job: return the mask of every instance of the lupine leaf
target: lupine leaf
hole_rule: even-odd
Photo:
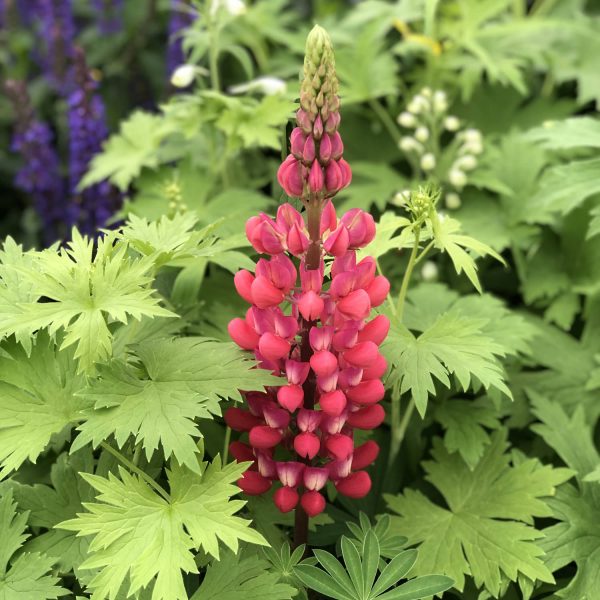
[[[268,562],[255,554],[242,550],[237,556],[230,551],[223,552],[219,561],[212,561],[201,584],[190,600],[249,600],[254,598],[264,600],[289,600],[298,593],[295,588],[280,582],[278,574],[268,571]]]
[[[0,357],[0,460],[1,464],[0,477],[5,477],[10,471],[18,469],[27,458],[34,462],[48,445],[52,436],[59,433],[66,427],[74,424],[81,418],[82,410],[88,407],[91,403],[77,394],[86,386],[82,375],[76,373],[72,350],[58,351],[46,334],[42,333],[37,336],[29,358],[21,346],[15,342],[4,344],[4,351]]]
[[[465,391],[477,381],[487,389],[493,387],[510,397],[511,394],[503,379],[503,370],[498,358],[505,354],[504,349],[481,331],[486,320],[471,319],[448,313],[439,317],[434,324],[417,337],[413,334],[392,315],[387,315],[391,317],[392,325],[387,339],[381,347],[388,361],[396,368],[392,376],[400,379],[402,393],[410,391],[421,415],[425,414],[429,394],[433,394],[435,390],[434,378],[447,387],[450,387],[450,375],[454,375],[461,387]]]
[[[395,215],[394,213],[388,211],[382,215],[378,224],[377,223],[376,237],[367,247],[364,251],[364,255],[368,255],[378,259],[389,251],[395,249],[401,249],[401,238],[399,234],[395,235],[397,231],[410,224],[409,219]]]
[[[54,600],[69,593],[66,589],[59,586],[59,578],[49,574],[55,559],[36,553],[22,553],[9,565],[12,556],[22,545],[28,536],[25,532],[27,520],[27,513],[17,513],[16,505],[13,501],[12,494],[9,492],[0,499],[0,537],[2,541],[0,549],[0,599],[5,600]]]
[[[449,454],[439,439],[434,440],[433,461],[423,462],[427,480],[440,491],[448,507],[433,502],[420,491],[408,489],[401,496],[386,496],[389,507],[400,516],[392,518],[392,528],[409,538],[409,544],[419,544],[419,558],[412,572],[416,575],[437,572],[445,573],[455,580],[455,587],[460,591],[464,590],[465,575],[471,575],[478,587],[483,587],[494,597],[498,597],[503,576],[515,582],[519,572],[534,580],[553,582],[552,575],[542,560],[543,552],[537,540],[543,535],[531,526],[533,516],[547,517],[553,514],[543,498],[554,495],[556,486],[572,476],[570,471],[541,465],[536,459],[530,459],[511,465],[510,455],[505,453],[507,446],[505,429],[493,434],[491,443],[472,472],[458,454]]]
[[[95,407],[86,412],[86,421],[79,427],[80,433],[71,448],[75,450],[92,441],[95,446],[113,434],[119,446],[123,446],[132,434],[142,445],[149,460],[160,444],[166,458],[173,455],[179,463],[198,470],[196,438],[202,435],[194,421],[199,418],[210,419],[213,414],[220,414],[219,398],[240,398],[240,389],[257,389],[280,382],[267,371],[255,368],[255,363],[231,343],[218,342],[202,338],[189,337],[169,339],[155,339],[138,345],[135,349],[137,360],[125,362],[116,361],[100,370],[100,376],[85,393],[85,397],[95,401]]]
[[[544,147],[550,149],[567,149],[588,147],[593,148],[600,148],[600,120],[589,116],[567,118],[562,121],[550,121],[541,126],[528,131],[524,136],[525,138],[539,143]]]
[[[88,586],[98,598],[114,597],[129,574],[130,594],[153,584],[153,600],[188,600],[181,571],[195,573],[197,569],[192,551],[201,549],[219,559],[219,541],[237,553],[240,541],[263,545],[267,543],[260,534],[249,527],[250,522],[235,515],[244,505],[243,501],[229,499],[239,491],[234,484],[248,465],[233,462],[222,467],[218,458],[209,465],[204,464],[202,475],[177,467],[168,472],[171,491],[169,500],[156,493],[145,481],[120,469],[120,478],[110,473],[108,479],[90,474],[82,474],[83,478],[99,493],[95,502],[85,504],[87,511],[58,526],[83,536],[94,535],[90,545],[89,558],[81,565],[80,569],[98,569]]]
[[[37,269],[19,269],[25,279],[31,282],[35,295],[48,301],[23,303],[19,305],[19,313],[1,317],[3,335],[32,333],[39,329],[47,329],[51,336],[64,330],[61,349],[76,346],[74,355],[78,362],[80,372],[92,372],[95,363],[105,360],[110,356],[112,335],[108,325],[109,319],[126,324],[131,316],[139,320],[143,316],[175,316],[171,312],[159,306],[159,300],[150,286],[152,261],[147,258],[135,259],[127,257],[127,243],[115,244],[112,234],[100,239],[95,248],[93,241],[73,230],[73,238],[68,247],[57,250],[51,249],[33,254]]]

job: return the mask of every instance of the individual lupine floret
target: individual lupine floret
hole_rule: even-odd
[[[407,109],[398,115],[397,121],[404,129],[413,130],[411,134],[402,136],[398,144],[400,149],[407,154],[417,178],[421,179],[426,178],[443,185],[448,189],[445,200],[447,209],[457,209],[461,203],[459,192],[468,184],[468,172],[476,168],[478,163],[477,158],[483,151],[483,143],[481,133],[473,128],[461,129],[461,121],[455,116],[447,114],[448,104],[446,94],[441,90],[433,91],[426,86],[408,102]],[[402,204],[404,192],[399,192],[400,196],[395,199],[395,204]],[[442,144],[450,135],[450,139],[447,144]]]
[[[251,392],[245,394],[249,409],[231,408],[225,414],[226,423],[234,430],[248,433],[249,446],[235,442],[230,451],[237,458],[247,461],[252,450],[253,467],[238,483],[247,494],[262,494],[276,481],[283,486],[275,492],[274,502],[285,513],[300,504],[307,515],[314,516],[325,508],[325,500],[320,491],[328,480],[332,480],[339,492],[353,498],[363,497],[370,490],[370,478],[363,469],[376,459],[379,447],[372,440],[354,449],[353,429],[372,429],[381,424],[385,415],[379,403],[385,392],[381,379],[388,365],[378,349],[389,331],[389,320],[383,315],[368,318],[372,308],[383,304],[389,290],[387,279],[377,275],[375,261],[369,256],[357,262],[356,249],[364,247],[374,238],[375,227],[371,217],[358,209],[350,210],[338,220],[332,205],[328,205],[321,218],[325,241],[341,227],[345,232],[345,251],[335,255],[326,251],[324,242],[322,258],[333,257],[329,277],[324,276],[324,261],[318,269],[306,269],[306,254],[299,253],[300,264],[297,270],[282,248],[287,242],[287,232],[296,225],[300,226],[301,215],[290,205],[283,205],[274,220],[263,215],[251,219],[247,228],[249,238],[257,250],[272,256],[258,261],[255,275],[241,270],[235,277],[235,287],[244,299],[252,304],[244,319],[234,319],[228,327],[232,339],[244,349],[253,350],[260,366],[286,378],[288,383],[265,393]],[[319,300],[303,311],[303,301],[309,293]],[[306,383],[314,396],[312,405],[305,396]],[[274,460],[275,450],[290,460]],[[280,304],[290,304],[290,315],[282,311]],[[282,244],[265,244],[265,239],[279,239]],[[306,340],[310,351],[306,357]]]

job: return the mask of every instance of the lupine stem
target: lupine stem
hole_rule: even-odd
[[[171,503],[171,498],[167,491],[146,473],[141,469],[135,465],[120,452],[107,443],[101,441],[100,446],[111,454],[127,467],[131,471],[141,477],[145,482],[162,496],[167,502]]]
[[[228,426],[226,426],[225,438],[224,442],[223,453],[223,465],[227,464],[229,447],[231,436],[231,428]]]
[[[320,235],[320,225],[322,210],[322,204],[319,199],[313,197],[308,200],[307,207],[307,224],[310,240],[310,245],[306,257],[306,266],[307,270],[319,269],[321,260]],[[294,541],[294,549],[304,544],[308,547],[308,516],[300,504],[295,510]],[[309,362],[312,352],[309,340],[309,332],[316,323],[302,319],[301,358],[302,362]],[[304,408],[312,410],[315,403],[316,383],[315,376],[312,371],[303,384],[304,398]],[[312,462],[308,459],[304,459],[308,465]]]

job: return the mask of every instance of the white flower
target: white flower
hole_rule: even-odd
[[[246,3],[242,0],[212,0],[210,10],[210,14],[214,17],[220,9],[224,9],[228,14],[235,17],[244,14],[247,10]]]
[[[428,99],[421,94],[417,94],[410,102],[407,108],[408,111],[416,115],[428,110],[430,105]]]
[[[453,192],[446,194],[445,201],[446,207],[451,210],[457,210],[461,205],[461,199],[459,195]]]
[[[420,164],[421,168],[425,171],[429,171],[434,169],[436,165],[436,159],[434,154],[430,153],[425,153],[421,158]]]
[[[285,93],[287,87],[286,82],[278,78],[265,76],[266,77],[260,77],[242,84],[230,86],[228,91],[232,94],[241,94],[255,91],[267,95],[273,95],[283,93]]]
[[[454,164],[454,167],[467,171],[472,170],[477,166],[478,162],[475,156],[468,154],[457,159]]]
[[[466,143],[460,148],[459,153],[463,154],[471,153],[469,154],[480,155],[483,151],[483,146],[481,141],[471,141]]]
[[[404,111],[398,115],[397,122],[402,126],[406,128],[413,128],[416,124],[416,120],[415,115],[408,111]]]
[[[406,189],[396,193],[392,200],[393,204],[400,207],[405,206],[407,202],[410,198],[410,194],[411,194],[410,190]]]
[[[185,88],[189,86],[194,80],[196,76],[197,71],[195,66],[190,64],[184,64],[177,67],[172,74],[170,79],[171,83],[174,87],[181,88]]]
[[[450,115],[452,116],[447,116],[444,120],[443,124],[445,129],[452,132],[458,130],[460,126],[460,120],[455,116]]]
[[[427,260],[423,265],[421,272],[422,279],[427,282],[437,281],[438,277],[438,272],[439,274],[438,268],[435,262]]]
[[[429,138],[429,130],[427,127],[421,126],[415,130],[415,138],[420,142],[426,142]]]
[[[478,129],[472,128],[464,130],[463,135],[464,138],[467,143],[482,143],[482,137],[481,133]]]
[[[466,184],[467,180],[466,174],[461,170],[456,168],[452,168],[448,173],[448,178],[451,184],[457,188],[461,189]]]
[[[434,111],[438,114],[444,113],[448,109],[448,105],[446,93],[442,91],[436,91],[433,97],[433,103]]]
[[[403,136],[398,144],[400,149],[405,152],[411,152],[415,151],[420,153],[422,150],[422,145],[418,142],[412,137],[408,136]]]

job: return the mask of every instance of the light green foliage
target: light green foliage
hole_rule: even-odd
[[[301,564],[295,567],[296,574],[304,584],[327,597],[339,600],[418,600],[434,594],[439,594],[451,587],[453,582],[450,578],[440,575],[426,575],[414,578],[395,587],[412,569],[418,554],[414,549],[400,552],[388,563],[381,560],[381,551],[377,535],[373,530],[369,530],[364,537],[364,541],[358,548],[344,535],[341,540],[341,550],[345,565],[343,565],[331,554],[322,550],[314,550],[314,556],[323,569],[309,564]]]
[[[75,347],[74,356],[77,360],[79,372],[91,372],[96,362],[104,361],[110,356],[112,335],[108,325],[110,321],[124,323],[131,317],[139,320],[144,316],[172,316],[171,312],[159,306],[159,299],[150,286],[152,281],[151,270],[153,263],[149,258],[134,258],[127,255],[128,249],[127,243],[115,244],[115,235],[108,235],[100,239],[95,250],[93,241],[74,230],[72,240],[67,247],[59,250],[51,249],[32,254],[36,269],[20,269],[25,280],[31,283],[34,295],[51,301],[42,302],[28,302],[20,304],[18,313],[4,316],[2,331],[4,335],[30,335],[39,329],[47,329],[51,337],[60,331],[64,331],[61,349]]]
[[[26,512],[18,514],[16,505],[13,501],[12,494],[9,492],[0,498],[0,538],[2,542],[0,548],[0,600],[54,600],[68,594],[68,590],[58,586],[59,578],[49,573],[56,560],[35,552],[19,554],[15,559],[14,554],[21,547],[28,536],[25,532],[28,516]]]
[[[553,150],[559,150],[588,147],[593,148],[600,148],[600,119],[587,116],[585,117],[574,117],[560,121],[549,121],[545,123],[540,127],[533,129],[526,133],[526,138],[536,142],[546,148]]]
[[[388,315],[393,323],[389,334],[381,349],[388,360],[394,367],[391,377],[399,379],[401,392],[410,392],[421,415],[425,414],[429,394],[435,394],[434,378],[447,387],[451,386],[450,374],[455,376],[460,387],[465,391],[474,386],[483,385],[486,389],[495,388],[510,397],[511,393],[504,380],[503,370],[498,358],[505,355],[504,349],[491,338],[482,332],[487,320],[471,319],[448,313],[442,315],[418,337],[413,334],[392,315]]]
[[[84,377],[76,372],[72,349],[58,351],[47,335],[39,333],[28,357],[22,347],[14,342],[4,344],[0,360],[0,458],[1,464],[0,477],[4,477],[28,459],[35,462],[48,445],[53,435],[59,434],[63,429],[73,426],[81,417],[82,411],[90,402],[78,395],[85,385]]]
[[[483,455],[485,448],[490,442],[490,437],[485,428],[496,429],[500,426],[496,409],[488,398],[479,398],[473,401],[454,399],[443,403],[436,407],[433,416],[445,429],[444,444],[450,454],[458,452],[470,469],[474,469]]]
[[[592,600],[600,586],[600,528],[597,517],[600,506],[600,485],[587,475],[595,472],[600,461],[600,457],[592,439],[592,432],[581,407],[577,408],[570,418],[561,406],[537,394],[532,396],[535,414],[542,422],[532,427],[557,453],[566,464],[577,472],[577,485],[563,485],[557,495],[549,504],[558,523],[545,529],[541,545],[547,554],[547,565],[550,570],[555,571],[574,561],[577,565],[577,573],[567,586],[557,593],[558,597],[572,599]]]
[[[86,187],[107,179],[122,190],[126,190],[132,180],[138,176],[144,167],[151,168],[158,166],[159,162],[159,148],[164,139],[172,130],[159,115],[149,113],[141,111],[136,111],[126,120],[122,122],[119,133],[111,136],[104,144],[103,152],[95,156],[91,164],[91,168],[81,182],[81,187]]]
[[[250,549],[243,548],[237,555],[229,551],[223,552],[219,561],[213,561],[207,570],[205,579],[190,600],[248,600],[254,598],[264,600],[290,600],[297,592],[296,588],[281,582],[278,574],[270,571],[268,562]]]
[[[501,430],[493,434],[491,443],[475,468],[471,470],[459,454],[449,454],[439,439],[434,440],[433,460],[423,463],[427,479],[442,494],[447,507],[434,503],[420,491],[408,489],[400,496],[386,496],[389,507],[400,516],[392,517],[392,528],[408,537],[409,544],[419,544],[419,558],[413,570],[413,574],[441,572],[453,577],[457,590],[464,590],[466,574],[472,576],[477,587],[483,587],[494,597],[498,598],[503,576],[515,582],[519,572],[534,580],[553,582],[551,573],[542,560],[543,552],[538,541],[543,535],[532,527],[533,517],[548,517],[553,513],[543,498],[554,495],[555,487],[570,477],[570,471],[540,465],[536,459],[527,459],[511,465],[511,457],[507,453],[506,430]]]
[[[239,491],[232,483],[240,477],[247,465],[234,463],[223,466],[218,458],[209,465],[203,462],[201,475],[182,468],[172,468],[168,473],[170,488],[169,500],[159,495],[141,479],[120,469],[118,477],[110,473],[108,479],[87,473],[81,476],[99,493],[95,502],[85,504],[87,511],[58,526],[85,536],[94,536],[89,547],[90,557],[81,565],[80,569],[98,569],[88,586],[98,598],[114,598],[128,574],[130,583],[130,594],[153,584],[153,600],[187,600],[181,571],[195,573],[197,569],[192,551],[201,549],[219,559],[219,541],[237,554],[240,540],[259,545],[267,543],[261,535],[249,527],[250,522],[235,515],[244,505],[243,501],[230,499]]]
[[[232,344],[192,337],[182,338],[161,338],[142,343],[135,347],[135,355],[125,362],[116,361],[100,369],[100,376],[85,393],[85,397],[95,402],[94,408],[85,412],[85,421],[79,426],[80,434],[71,447],[77,449],[91,442],[96,445],[114,435],[119,446],[123,446],[131,436],[141,443],[149,460],[160,445],[167,459],[173,454],[178,462],[198,472],[196,438],[202,434],[195,424],[195,419],[206,419],[220,413],[219,398],[241,398],[239,389],[258,389],[280,381],[267,371],[255,368],[255,362]]]
[[[473,252],[478,256],[484,256],[489,255],[498,260],[504,262],[500,255],[488,245],[462,233],[460,223],[449,217],[441,218],[437,216],[431,219],[432,233],[435,247],[443,252],[447,252],[451,259],[457,273],[465,273],[477,291],[481,292],[482,290],[477,273],[477,266],[474,259],[469,251]]]
[[[28,511],[29,515],[28,521],[31,526],[44,528],[46,531],[26,542],[24,549],[28,552],[39,552],[54,558],[64,573],[76,568],[85,560],[89,543],[86,538],[76,537],[73,532],[54,528],[58,523],[74,517],[83,509],[82,503],[93,500],[93,490],[78,474],[83,473],[92,473],[95,462],[90,451],[80,451],[69,456],[65,453],[61,454],[51,469],[50,476],[51,486],[43,484],[27,485],[18,485],[13,489],[20,508]]]

